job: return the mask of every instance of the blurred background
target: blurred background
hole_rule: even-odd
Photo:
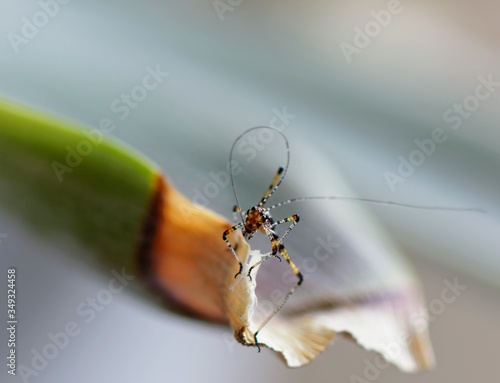
[[[370,1],[240,1],[234,0],[175,2],[166,0],[59,2],[46,0],[26,2],[5,0],[0,19],[0,95],[96,127],[103,118],[112,118],[117,127],[110,136],[140,151],[158,163],[170,180],[187,196],[229,217],[234,201],[229,187],[215,198],[200,199],[198,192],[211,180],[210,173],[225,169],[231,144],[240,133],[251,126],[276,124],[290,140],[292,159],[286,197],[295,190],[312,195],[340,194],[331,178],[340,173],[354,195],[418,204],[481,207],[488,214],[425,212],[379,207],[371,210],[415,266],[424,284],[428,303],[439,298],[447,280],[457,279],[467,289],[432,320],[431,331],[439,366],[434,371],[408,376],[391,366],[375,378],[385,382],[462,382],[496,377],[500,338],[500,178],[498,172],[500,161],[500,29],[498,22],[500,3],[489,1]],[[29,382],[100,382],[115,381],[184,382],[199,381],[352,382],[375,356],[342,338],[310,365],[290,371],[267,349],[261,354],[233,343],[227,329],[180,317],[125,293],[119,295],[54,359]],[[42,240],[14,217],[2,212],[0,219],[0,261],[3,270],[13,265],[24,274],[18,295],[21,316],[18,363],[28,366],[34,354],[48,342],[47,334],[58,332],[75,317],[75,307],[104,288],[110,279],[74,259],[67,248]],[[268,161],[255,162],[255,176],[241,187],[246,201],[259,198],[277,165]],[[121,97],[140,85],[148,71],[159,73],[159,84],[138,103],[126,104]]]

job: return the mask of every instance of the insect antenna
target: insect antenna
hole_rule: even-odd
[[[267,208],[270,210],[289,203],[313,200],[334,200],[352,202],[357,202],[390,205],[400,207],[431,210],[452,211],[465,211],[481,213],[487,213],[484,209],[473,207],[461,207],[443,206],[421,205],[402,203],[391,201],[366,198],[349,197],[331,196],[314,196],[310,197],[304,197],[294,198],[280,202]]]
[[[285,135],[278,129],[266,126],[257,126],[246,130],[236,138],[231,147],[229,159],[230,179],[231,185],[235,199],[236,205],[234,210],[239,216],[242,224],[244,224],[245,216],[245,212],[241,208],[241,207],[235,185],[232,162],[233,164],[233,153],[238,142],[247,134],[252,131],[260,129],[267,129],[278,133],[284,140],[286,147],[286,152],[287,158],[285,166],[280,168],[274,179],[272,180],[271,184],[258,205],[262,207],[278,188],[285,177],[287,171],[289,166],[290,158],[289,142]]]

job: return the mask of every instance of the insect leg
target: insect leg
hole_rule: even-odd
[[[281,262],[281,259],[278,254],[279,247],[278,243],[279,237],[274,231],[268,229],[266,232],[267,235],[272,244],[272,252],[269,254],[264,256],[257,262],[250,267],[248,272],[247,274],[251,281],[252,280],[251,273],[255,267],[259,266],[260,265],[266,261],[274,257],[278,258]]]
[[[234,222],[238,222],[239,221],[242,219],[241,214],[241,208],[237,205],[236,204],[233,208],[233,216]]]
[[[230,242],[227,238],[228,235],[243,227],[243,223],[239,223],[224,231],[222,237],[228,247],[239,264],[239,271],[236,273],[235,278],[242,272],[243,268],[243,266],[234,249]]]
[[[278,221],[274,223],[273,223],[271,227],[274,227],[280,224],[282,224],[288,222],[292,222],[290,226],[278,241],[278,244],[280,244],[288,234],[296,225],[300,220],[300,216],[297,214],[295,214],[291,216]]]
[[[276,256],[277,255],[267,254],[269,255],[262,256],[260,260],[251,266],[247,274],[247,275],[251,281],[252,280],[251,273],[255,267],[256,267],[260,265],[266,261]]]
[[[272,194],[277,189],[281,182],[282,178],[280,178],[283,173],[284,169],[283,167],[280,167],[275,175],[272,180],[271,183],[266,191],[259,204],[261,206],[263,206]]]
[[[271,228],[283,223],[292,222],[290,226],[285,232],[281,238],[272,230],[265,230],[272,244],[272,253],[261,258],[258,262],[251,266],[247,274],[251,281],[251,273],[254,268],[260,265],[269,259],[273,257],[277,257],[281,262],[281,258],[277,254],[279,251],[282,256],[283,254],[279,249],[282,244],[283,240],[286,236],[295,226],[299,222],[300,218],[298,214],[295,214],[291,216],[278,221],[272,224]],[[288,258],[287,262],[290,264],[291,260]],[[286,250],[282,247],[286,254],[287,254]],[[293,265],[292,270],[295,266],[292,262]]]
[[[272,246],[272,250],[271,255],[274,256],[276,256],[281,262],[281,258],[277,255],[278,251],[278,243],[279,237],[273,230],[267,229],[266,232],[266,234],[271,242]]]
[[[302,284],[303,280],[303,276],[298,268],[290,258],[287,251],[281,242],[278,246],[279,251],[282,256],[287,262],[296,276],[297,276],[297,281],[296,285],[291,288],[280,303],[268,317],[259,327],[257,331],[254,334],[254,340],[259,352],[260,352],[260,347],[257,338],[258,334],[267,323],[275,316],[298,287]]]

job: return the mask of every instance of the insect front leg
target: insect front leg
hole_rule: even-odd
[[[243,267],[243,266],[234,249],[230,242],[227,238],[228,235],[243,227],[243,223],[239,223],[224,231],[224,232],[222,236],[223,239],[233,255],[239,264],[239,271],[235,274],[235,278],[240,274],[242,273]]]

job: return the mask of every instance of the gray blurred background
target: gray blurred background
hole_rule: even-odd
[[[358,196],[422,204],[482,207],[488,214],[452,214],[379,208],[372,210],[416,266],[423,281],[428,303],[439,298],[447,280],[457,279],[468,288],[432,320],[431,331],[439,364],[435,371],[406,376],[392,366],[376,378],[381,382],[426,382],[490,380],[497,376],[500,351],[500,178],[498,172],[500,161],[500,35],[498,2],[432,1],[371,2],[353,1],[190,1],[73,1],[52,8],[45,24],[41,2],[4,1],[0,21],[0,94],[95,127],[103,117],[112,117],[118,126],[111,136],[142,152],[158,163],[172,182],[192,200],[210,179],[209,172],[224,169],[232,141],[247,127],[270,124],[278,111],[290,114],[285,129],[292,147],[292,164],[306,164],[310,155],[325,168],[338,168]],[[233,343],[227,330],[180,317],[138,299],[134,294],[118,294],[92,322],[81,326],[82,332],[29,382],[189,382],[204,381],[349,382],[362,375],[367,361],[375,356],[342,339],[306,368],[289,370],[268,350],[258,353]],[[29,366],[33,349],[40,351],[48,341],[47,334],[60,332],[68,322],[76,320],[75,308],[106,286],[111,276],[101,274],[71,257],[71,246],[45,242],[15,218],[2,212],[0,219],[0,272],[14,265],[19,271],[18,291],[20,318],[18,363]],[[397,171],[402,156],[406,160],[417,147],[414,141],[431,138],[436,128],[448,135],[412,174],[391,188],[383,174]],[[169,76],[122,120],[111,104],[140,84],[149,66],[169,72]],[[311,167],[309,176],[319,180],[313,187],[304,184],[300,172],[291,172],[288,184],[312,195],[339,193],[328,182],[318,189],[325,174]],[[229,188],[208,201],[208,206],[229,217],[234,200]],[[13,34],[21,35],[25,21],[35,18],[44,25],[21,43],[12,43]],[[258,196],[275,167],[274,163],[263,176],[248,183],[245,196]],[[492,82],[478,94],[475,90],[489,78]],[[454,104],[466,104],[462,116]],[[9,377],[2,366],[1,381]],[[372,37],[359,37],[365,29]],[[1,331],[2,351],[6,333]]]

